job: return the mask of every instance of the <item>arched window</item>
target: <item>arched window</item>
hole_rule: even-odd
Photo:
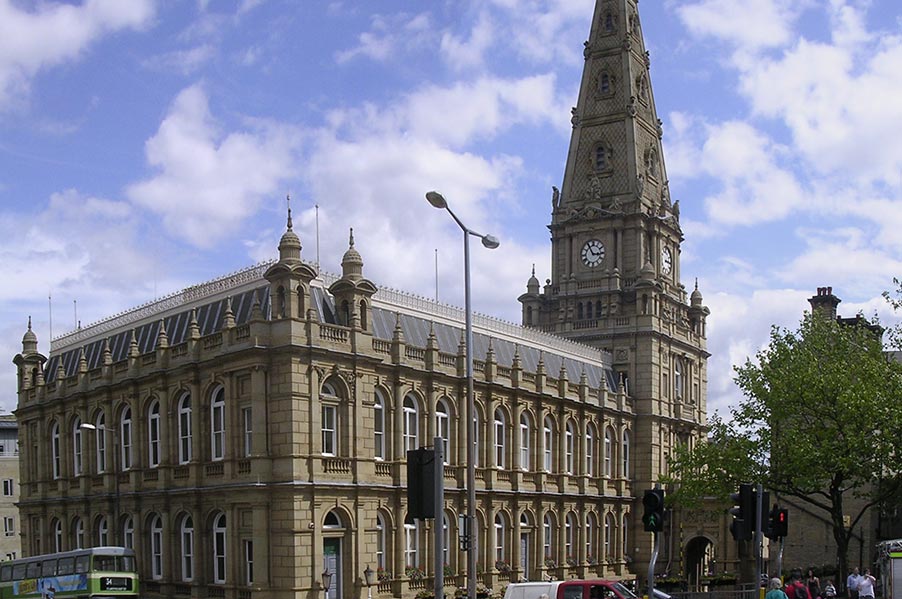
[[[351,312],[349,303],[347,300],[343,300],[340,305],[340,324],[346,326],[350,326],[351,322]]]
[[[496,468],[501,469],[505,467],[505,455],[506,451],[505,434],[505,420],[503,412],[497,408],[494,413],[493,432],[494,454],[494,463]]]
[[[595,149],[595,170],[600,171],[607,169],[607,153],[605,147],[601,145],[597,145]]]
[[[576,563],[577,558],[576,535],[577,527],[576,522],[576,518],[572,511],[566,515],[565,524],[565,558],[568,564],[572,565]]]
[[[374,411],[374,457],[378,460],[385,460],[385,402],[381,391],[376,389],[373,409]]]
[[[530,325],[534,324],[533,319],[533,310],[532,306],[527,306],[526,309],[526,325]]]
[[[225,443],[225,398],[224,388],[220,386],[213,390],[210,415],[211,417],[211,459],[215,461],[224,459]]]
[[[81,549],[85,548],[85,536],[84,523],[82,519],[78,517],[75,517],[72,524],[72,547],[75,549]]]
[[[553,455],[552,451],[553,443],[553,424],[550,417],[546,416],[543,425],[543,449],[544,455],[543,468],[545,472],[551,472],[553,464]]]
[[[213,525],[213,582],[217,584],[224,584],[226,577],[226,517],[224,513],[220,513],[214,518]]]
[[[360,315],[360,325],[362,330],[367,330],[367,304],[365,300],[361,300],[359,305]]]
[[[190,394],[186,393],[181,396],[178,406],[179,451],[179,464],[185,464],[191,461],[192,457],[192,413],[191,398]]]
[[[134,549],[134,522],[132,517],[127,515],[122,520],[122,542],[124,546],[130,549]]]
[[[683,395],[682,391],[683,389],[683,367],[681,358],[678,357],[674,359],[674,395],[677,399],[681,399]]]
[[[599,82],[599,91],[603,94],[608,94],[611,88],[610,83],[610,76],[606,73],[602,73]]]
[[[194,533],[193,520],[190,515],[186,515],[182,518],[180,530],[181,568],[181,577],[183,581],[188,582],[193,581],[194,564],[193,557]]]
[[[412,395],[408,395],[404,398],[403,407],[403,431],[404,447],[407,452],[418,448],[418,413],[416,400]]]
[[[597,519],[594,513],[590,512],[586,514],[585,525],[586,561],[591,564],[596,562],[598,557],[597,550],[597,534],[598,526]]]
[[[586,318],[588,319],[592,319],[593,317],[593,303],[592,301],[588,301],[587,303],[586,301]]]
[[[531,429],[530,420],[528,414],[524,412],[520,418],[519,455],[519,465],[522,471],[529,471],[531,466],[530,459],[530,445]]]
[[[159,466],[160,462],[160,407],[158,401],[154,401],[150,406],[148,410],[148,465],[152,468]]]
[[[82,448],[82,440],[81,421],[79,417],[76,417],[73,422],[72,428],[73,448],[73,476],[81,476],[83,473]]]
[[[387,538],[386,539],[387,530],[383,516],[381,513],[377,513],[376,520],[376,532],[377,536],[376,541],[376,559],[377,571],[381,570],[385,572],[387,563],[386,560]]]
[[[628,430],[624,430],[622,440],[621,456],[622,460],[622,474],[623,478],[629,478],[630,474],[630,435]]]
[[[126,407],[122,413],[120,423],[121,462],[121,470],[128,470],[132,468],[132,426],[131,411],[130,407]]]
[[[552,517],[550,513],[546,513],[543,519],[543,553],[545,561],[553,560],[553,538]]]
[[[565,470],[567,474],[575,474],[574,468],[575,442],[576,436],[573,422],[572,420],[567,422],[565,432]]]
[[[624,513],[622,520],[621,534],[622,538],[622,543],[621,544],[624,557],[629,555],[628,531],[629,529],[629,515]]]
[[[478,405],[473,416],[474,424],[474,444],[476,449],[475,453],[476,459],[476,466],[478,467],[482,466],[483,459],[483,455],[481,443],[482,431],[484,420],[482,417],[482,413]]]
[[[96,468],[98,474],[105,473],[107,469],[106,438],[107,430],[105,424],[105,416],[102,411],[96,418],[94,423],[96,430]]]
[[[613,430],[609,427],[605,429],[604,444],[604,469],[603,473],[605,477],[611,477],[613,474],[612,470],[613,468]]]
[[[613,32],[615,27],[614,15],[610,12],[606,12],[604,16],[604,31],[608,33]]]
[[[151,577],[156,580],[161,579],[163,574],[163,524],[161,516],[157,514],[151,518],[150,527],[150,544],[151,566]]]
[[[329,382],[323,384],[320,397],[321,405],[322,455],[333,456],[338,455],[339,447],[339,399],[336,390]]]
[[[405,543],[404,547],[405,567],[407,571],[405,574],[409,577],[409,571],[410,569],[419,567],[418,545],[419,535],[419,524],[420,520],[414,520],[414,524],[404,523]]]
[[[63,551],[63,531],[62,522],[58,519],[54,519],[52,526],[54,546],[55,552],[59,552]]]
[[[306,317],[305,298],[305,291],[303,286],[299,285],[296,290],[297,304],[297,317],[302,319]]]
[[[604,550],[604,555],[605,559],[613,559],[612,546],[612,539],[614,525],[613,514],[607,513],[604,518],[603,538]]]
[[[109,546],[109,530],[107,518],[104,516],[100,516],[96,522],[96,529],[95,533],[97,546]]]
[[[276,315],[277,318],[284,318],[286,315],[286,295],[285,290],[283,286],[279,286],[277,290]]]
[[[496,564],[497,566],[497,562],[506,562],[505,558],[506,554],[505,540],[506,536],[506,524],[504,515],[500,512],[495,515],[494,524],[494,553]]]
[[[451,455],[450,452],[450,420],[448,407],[445,399],[439,399],[436,405],[436,435],[442,439],[442,444],[443,460],[444,464],[449,464]]]
[[[55,422],[51,426],[51,440],[52,462],[52,473],[53,479],[59,479],[61,476],[61,444],[59,423]]]
[[[583,306],[582,302],[578,302],[580,303],[577,303],[577,320],[582,320],[583,318]]]
[[[595,477],[595,471],[594,466],[595,446],[596,441],[595,436],[595,428],[593,424],[589,423],[586,427],[585,473],[588,477]]]

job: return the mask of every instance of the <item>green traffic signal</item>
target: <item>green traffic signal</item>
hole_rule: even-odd
[[[664,525],[664,491],[661,489],[645,490],[643,500],[644,514],[642,518],[643,525],[646,532],[659,532],[663,531]]]

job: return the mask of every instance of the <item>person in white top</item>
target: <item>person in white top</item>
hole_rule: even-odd
[[[858,589],[859,599],[869,598],[874,599],[875,595],[874,587],[875,579],[871,574],[870,569],[866,568],[864,574],[859,578],[858,585]]]

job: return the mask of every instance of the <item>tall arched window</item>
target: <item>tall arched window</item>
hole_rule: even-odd
[[[79,417],[76,417],[73,422],[72,428],[73,448],[73,476],[80,476],[83,474],[82,447],[82,438],[81,421]]]
[[[121,470],[128,470],[132,468],[132,426],[131,411],[130,407],[126,407],[122,413],[120,423],[121,464]]]
[[[160,462],[160,407],[158,401],[153,401],[148,410],[148,465],[152,468],[159,466]]]
[[[603,540],[604,548],[604,555],[605,559],[613,559],[612,547],[614,523],[613,515],[611,513],[607,513],[604,518]]]
[[[410,395],[406,395],[403,404],[403,428],[404,447],[407,452],[418,448],[418,413],[416,399]]]
[[[531,466],[530,457],[530,445],[531,429],[529,416],[525,412],[520,416],[519,457],[519,465],[522,471],[529,471]]]
[[[59,479],[61,476],[61,450],[60,427],[58,422],[54,422],[51,426],[51,440],[52,462],[52,475],[53,479]]]
[[[604,477],[610,477],[613,475],[613,430],[609,427],[605,429],[604,444]]]
[[[629,478],[630,474],[630,434],[628,430],[624,430],[623,432],[621,453],[622,463],[622,476],[625,478]]]
[[[225,443],[225,395],[223,387],[217,387],[213,392],[212,396],[210,416],[211,416],[211,459],[215,461],[224,459]]]
[[[72,545],[74,549],[81,549],[85,548],[85,536],[84,523],[82,519],[78,517],[75,517],[72,526],[72,533],[73,541]]]
[[[439,399],[436,405],[436,435],[442,439],[442,444],[443,460],[444,464],[449,464],[451,455],[450,452],[450,420],[448,406],[444,399]]]
[[[576,517],[573,512],[569,512],[566,517],[565,522],[565,554],[567,563],[572,565],[576,563],[577,556],[576,535],[577,530]]]
[[[374,411],[374,459],[381,460],[385,459],[385,402],[381,391],[376,389],[373,409]]]
[[[591,564],[596,562],[598,557],[597,550],[597,534],[598,526],[597,519],[594,513],[590,512],[586,514],[585,521],[585,534],[586,556],[586,561]]]
[[[132,517],[127,515],[122,520],[122,542],[124,546],[130,549],[134,549],[134,521]]]
[[[678,357],[674,359],[674,395],[676,399],[681,399],[683,395],[683,370],[682,359]]]
[[[415,568],[419,567],[418,545],[419,537],[419,529],[418,525],[421,520],[414,520],[414,524],[404,523],[405,543],[404,547],[405,565],[405,569]]]
[[[622,518],[621,535],[621,542],[622,550],[624,557],[629,555],[629,541],[628,537],[629,525],[629,514],[624,514]]]
[[[108,432],[105,425],[105,414],[102,412],[97,415],[94,424],[96,428],[96,436],[95,440],[96,444],[96,465],[97,473],[100,474],[107,472],[106,434]]]
[[[193,557],[194,533],[193,520],[190,515],[185,515],[182,519],[180,529],[181,567],[181,579],[186,582],[193,581],[194,564]]]
[[[217,584],[224,584],[226,577],[226,517],[224,513],[220,513],[214,518],[213,525],[213,548],[213,582]]]
[[[506,562],[506,548],[505,544],[506,534],[506,524],[504,515],[500,512],[495,515],[494,524],[494,553],[496,564],[499,562]]]
[[[96,522],[96,538],[97,546],[109,546],[109,530],[107,518],[104,516],[100,516]]]
[[[550,417],[546,416],[543,423],[543,450],[544,454],[543,469],[547,472],[551,472],[553,465],[553,424]]]
[[[190,394],[186,393],[179,399],[178,410],[179,450],[179,464],[185,464],[191,461],[192,457],[192,411],[191,398]]]
[[[365,300],[361,300],[359,304],[360,318],[360,325],[362,330],[367,330],[367,318],[368,320],[367,311],[367,304]]]
[[[54,519],[52,525],[53,537],[55,552],[59,552],[63,551],[63,529],[62,522],[58,519]]]
[[[606,94],[610,92],[610,77],[608,73],[602,73],[599,82],[599,89],[602,94]]]
[[[321,403],[321,420],[322,442],[322,451],[323,455],[332,456],[338,455],[339,447],[339,399],[335,389],[329,382],[323,384],[320,397]]]
[[[385,571],[387,567],[386,557],[387,541],[386,535],[387,531],[383,515],[381,513],[377,513],[376,520],[376,559],[377,571],[381,569],[381,570]]]
[[[546,562],[553,559],[553,534],[552,517],[550,513],[546,513],[543,519],[543,555]]]
[[[595,477],[594,461],[595,455],[594,451],[596,442],[595,435],[595,428],[593,424],[589,423],[586,427],[585,473],[589,477]]]
[[[505,418],[503,413],[500,409],[496,409],[494,413],[493,430],[494,456],[494,463],[495,467],[501,469],[505,467],[505,456],[506,452],[505,433]]]
[[[566,473],[571,475],[575,473],[574,467],[575,463],[575,445],[576,435],[574,425],[571,419],[566,423],[565,436],[565,469]]]
[[[151,518],[150,527],[150,544],[151,566],[151,577],[156,580],[161,579],[163,574],[163,524],[161,516],[157,514]]]

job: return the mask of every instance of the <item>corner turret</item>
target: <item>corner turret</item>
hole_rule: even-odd
[[[363,277],[363,258],[355,248],[354,244],[353,227],[349,233],[349,247],[342,258],[342,277],[336,281],[328,288],[335,300],[336,314],[339,324],[367,332],[371,329],[369,310],[372,296],[376,293],[377,287],[370,281]]]
[[[286,197],[288,207],[287,228],[279,243],[279,261],[268,269],[264,276],[271,284],[272,320],[287,318],[302,319],[306,317],[306,310],[311,304],[309,283],[318,275],[316,269],[301,260],[301,245],[300,240],[293,230],[290,203],[290,197]]]

